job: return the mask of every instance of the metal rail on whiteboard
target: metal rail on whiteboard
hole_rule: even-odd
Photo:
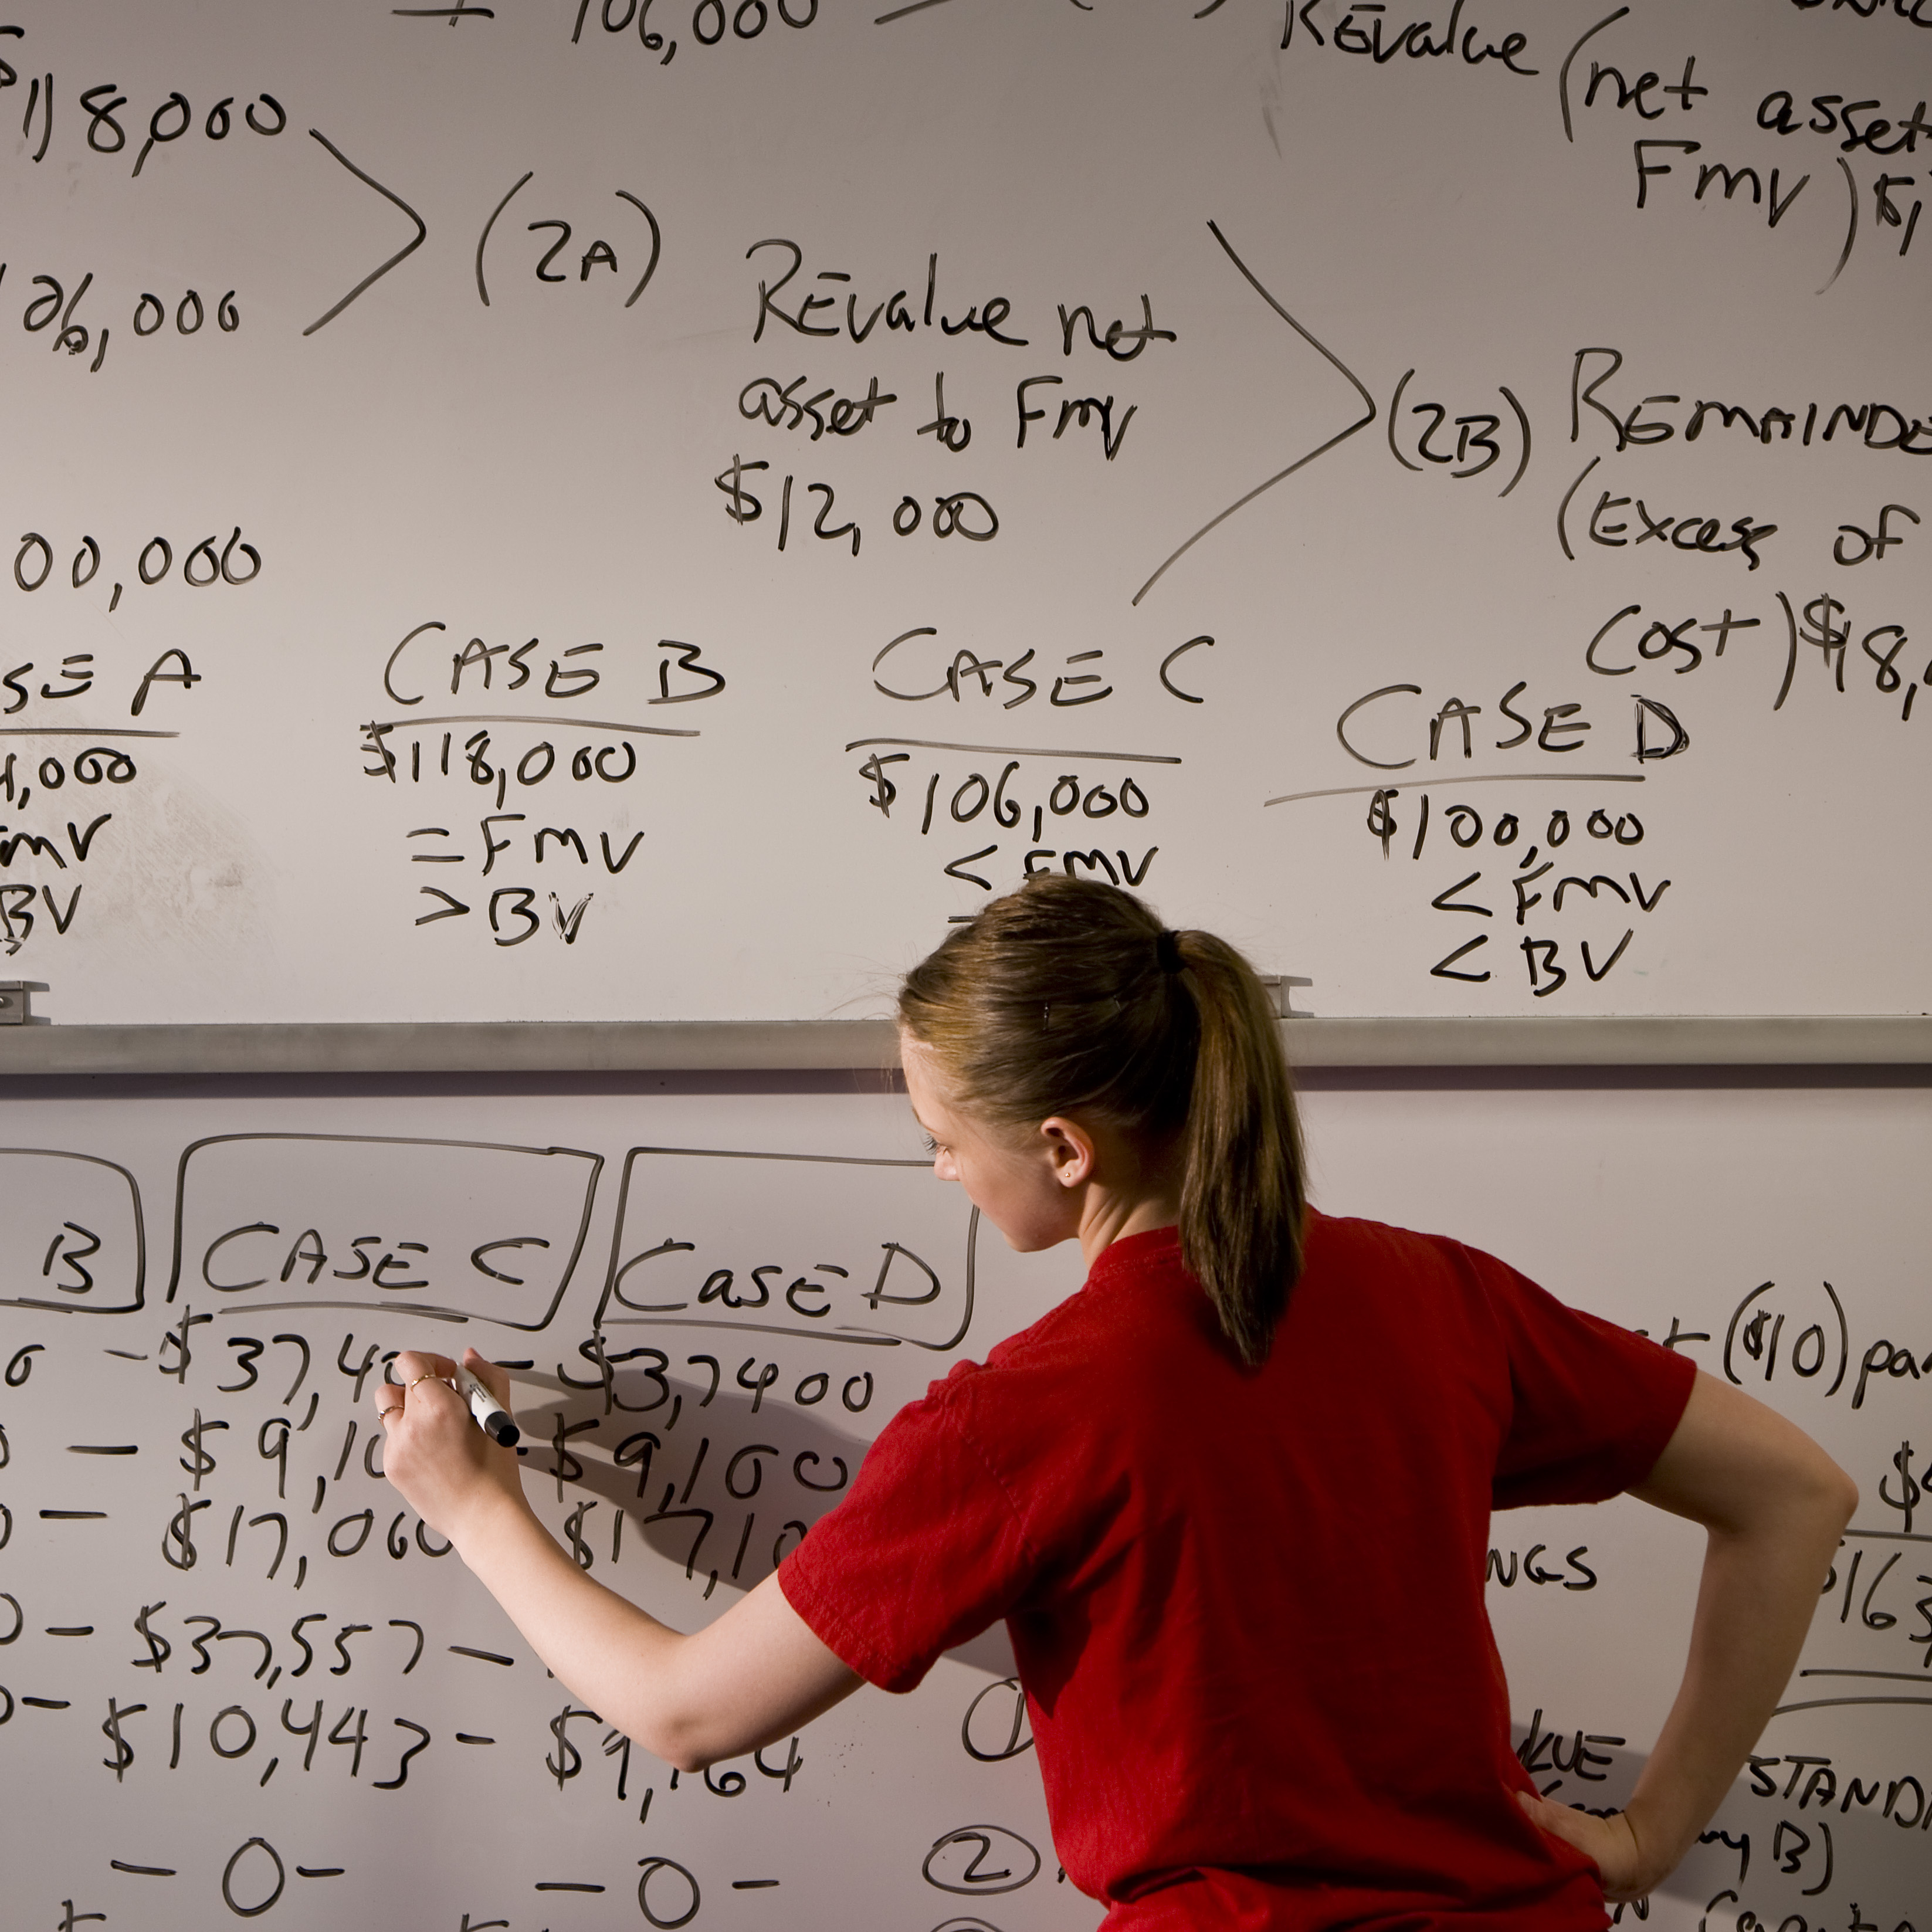
[[[887,1020],[651,1021],[24,1026],[0,1034],[0,1076],[645,1072],[886,1070],[896,1062],[895,1031]],[[1282,1022],[1292,1060],[1306,1068],[1891,1065],[1932,1064],[1932,1016],[1664,1016],[1292,1018]]]

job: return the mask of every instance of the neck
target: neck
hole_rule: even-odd
[[[1080,1206],[1078,1232],[1084,1260],[1089,1268],[1115,1241],[1129,1236],[1178,1224],[1180,1188],[1176,1150],[1166,1146],[1153,1155],[1120,1138],[1106,1136],[1097,1172],[1087,1184]]]
[[[1101,1253],[1117,1240],[1135,1234],[1178,1224],[1178,1202],[1165,1196],[1144,1198],[1133,1203],[1112,1202],[1096,1205],[1083,1216],[1078,1236],[1084,1262],[1090,1269]]]

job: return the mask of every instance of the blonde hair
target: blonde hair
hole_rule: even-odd
[[[1276,1012],[1251,966],[1236,950],[1205,931],[1167,932],[1152,910],[1127,892],[1096,881],[1048,874],[989,904],[906,976],[897,1002],[900,1025],[932,1052],[958,1104],[992,1124],[1025,1131],[1054,1114],[1087,1114],[1147,1143],[1178,1143],[1182,1179],[1179,1229],[1183,1261],[1208,1293],[1228,1341],[1248,1364],[1264,1360],[1288,1292],[1300,1274],[1306,1198],[1302,1142]]]

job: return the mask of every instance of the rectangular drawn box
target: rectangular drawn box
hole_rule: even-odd
[[[586,1232],[602,1156],[578,1150],[430,1139],[273,1133],[216,1136],[190,1144],[179,1162],[172,1271],[166,1298],[212,1293],[234,1308],[345,1307],[486,1321],[518,1330],[539,1330],[550,1321],[573,1274]]]
[[[0,1221],[10,1236],[0,1254],[0,1304],[107,1314],[134,1312],[144,1305],[145,1230],[138,1186],[131,1173],[116,1164],[92,1156],[51,1149],[0,1149]]]
[[[959,1346],[972,1321],[979,1215],[956,1190],[934,1184],[930,1161],[636,1147],[626,1155],[611,1254],[596,1324],[599,1328],[662,1325],[735,1329],[878,1347],[902,1344],[942,1353]]]

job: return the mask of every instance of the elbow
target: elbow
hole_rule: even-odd
[[[1849,1524],[1857,1510],[1860,1499],[1858,1489],[1852,1478],[1834,1462],[1830,1463],[1832,1495],[1830,1505],[1836,1529],[1840,1531]]]
[[[1825,1467],[1820,1472],[1819,1496],[1815,1508],[1816,1545],[1822,1552],[1825,1572],[1828,1574],[1834,1558],[1834,1552],[1843,1546],[1843,1534],[1857,1510],[1860,1498],[1858,1486],[1849,1474],[1828,1457],[1822,1457]]]
[[[1790,1472],[1782,1512],[1789,1534],[1806,1534],[1808,1540],[1827,1552],[1835,1546],[1858,1506],[1860,1492],[1851,1477],[1821,1449],[1808,1444],[1810,1452],[1802,1467]]]
[[[636,1738],[655,1756],[681,1774],[701,1774],[721,1761],[741,1755],[752,1744],[764,1742],[734,1731],[718,1712],[700,1707],[660,1708]]]
[[[1780,1445],[1783,1453],[1767,1460],[1742,1488],[1725,1496],[1700,1518],[1713,1535],[1745,1539],[1801,1540],[1807,1546],[1828,1552],[1836,1544],[1858,1506],[1859,1492],[1852,1478],[1819,1446],[1792,1429]]]
[[[1804,1468],[1797,1474],[1797,1487],[1822,1526],[1828,1527],[1834,1538],[1849,1523],[1859,1504],[1859,1491],[1852,1478],[1821,1448],[1806,1438],[1808,1451]]]
[[[682,1727],[673,1738],[666,1740],[666,1748],[658,1754],[680,1773],[694,1775],[707,1773],[712,1765],[732,1753],[713,1734],[708,1736],[694,1724]]]
[[[719,1754],[710,1748],[699,1722],[692,1715],[662,1714],[652,1724],[643,1728],[637,1740],[663,1762],[682,1774],[697,1774],[706,1771]]]

